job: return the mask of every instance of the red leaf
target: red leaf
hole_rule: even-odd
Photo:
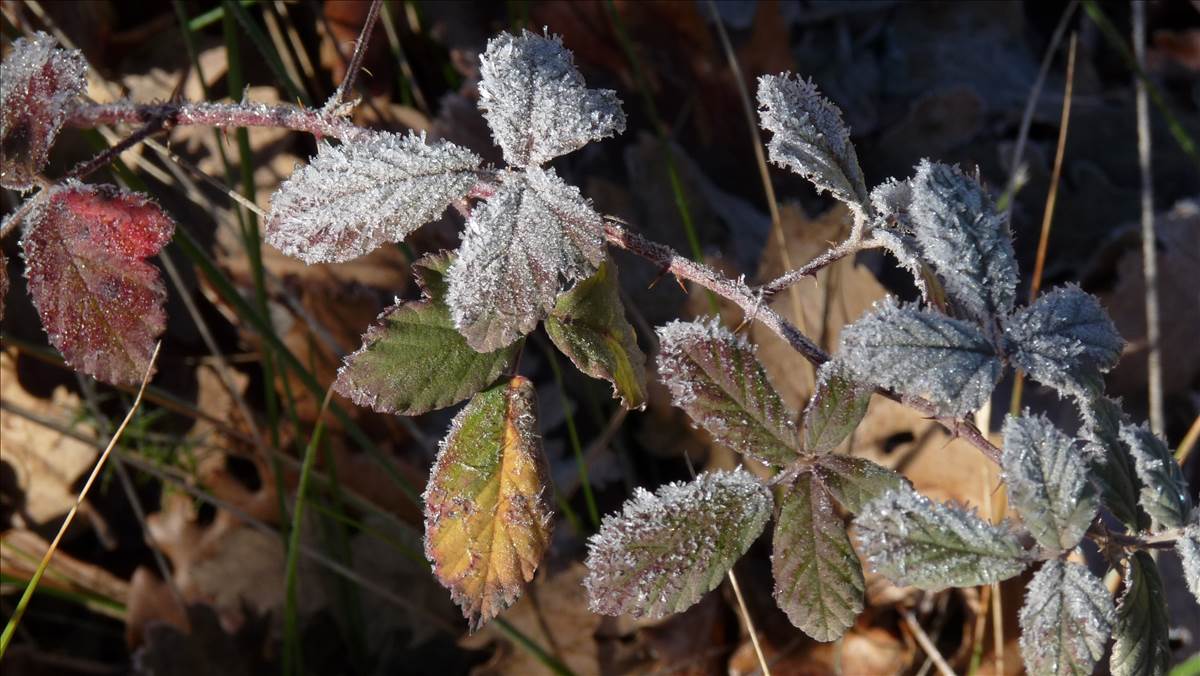
[[[32,187],[38,174],[46,164],[50,148],[65,119],[68,105],[79,95],[86,91],[86,61],[78,50],[59,49],[54,39],[43,33],[36,33],[33,37],[17,39],[0,75],[0,185],[11,189],[22,190]]]
[[[143,260],[157,253],[171,238],[175,224],[157,204],[138,194],[122,191],[112,186],[87,186],[73,181],[50,190],[30,211],[22,244],[29,290],[52,345],[79,371],[110,383],[137,384],[148,367],[156,338],[164,330],[166,317],[163,308],[166,293],[157,269]]]

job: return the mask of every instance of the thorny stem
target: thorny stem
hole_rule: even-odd
[[[84,104],[74,110],[65,123],[70,126],[88,128],[119,123],[150,123],[159,119],[164,127],[182,126],[237,127],[263,127],[282,128],[309,133],[319,137],[331,137],[346,141],[362,138],[375,132],[356,125],[344,118],[325,112],[289,104],[182,102],[143,104],[122,101],[108,104]]]
[[[1174,547],[1175,543],[1186,536],[1186,527],[1165,530],[1154,534],[1143,535],[1115,532],[1107,528],[1098,518],[1087,531],[1088,536],[1101,545],[1102,550],[1107,543],[1125,549],[1166,549]]]
[[[763,293],[752,290],[742,279],[734,280],[725,277],[706,266],[680,255],[668,246],[647,239],[626,229],[621,221],[611,216],[605,216],[605,238],[609,243],[655,263],[666,272],[695,283],[736,304],[745,312],[748,321],[757,320],[788,343],[793,348],[817,367],[830,360],[830,356],[797,329],[794,325],[768,306]],[[974,424],[968,421],[941,415],[932,403],[919,397],[903,396],[887,389],[876,388],[878,394],[908,406],[941,424],[955,436],[963,439],[975,446],[994,462],[1000,464],[1001,450],[990,442]]]
[[[372,32],[379,16],[382,0],[373,0],[369,8],[353,54],[344,77],[336,92],[325,106],[325,112],[331,113],[346,101],[346,97],[353,89],[358,73],[362,69],[362,65]]]
[[[856,239],[852,237],[816,257],[801,267],[792,270],[761,286],[760,289],[764,296],[769,299],[806,277],[815,277],[817,272],[841,259],[872,248],[878,248],[883,245],[876,240],[866,239]]]

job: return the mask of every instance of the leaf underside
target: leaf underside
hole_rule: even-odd
[[[1021,629],[1020,645],[1027,670],[1034,675],[1051,674],[1070,676],[1088,676],[1093,673],[1095,664],[1102,658],[1116,618],[1112,600],[1102,581],[1090,573],[1085,566],[1062,560],[1050,560],[1035,574],[1028,588],[1019,618]]]
[[[265,224],[265,240],[283,252],[310,264],[343,262],[366,254],[383,244],[402,241],[418,227],[439,217],[450,204],[466,195],[477,180],[475,172],[483,160],[470,151],[447,142],[426,143],[422,136],[376,133],[339,145],[322,143],[308,165],[297,168],[272,196],[271,208]]]
[[[1073,439],[1057,429],[1045,416],[1027,416],[1021,417],[1008,416],[1004,426],[1004,449],[1001,461],[1010,502],[1015,506],[1026,526],[1040,545],[1051,551],[1066,551],[1074,548],[1090,525],[1099,508],[1099,499],[1089,477],[1085,459]]]
[[[467,222],[459,255],[450,268],[448,302],[455,325],[475,350],[489,351],[504,347],[529,332],[553,309],[557,295],[565,286],[592,275],[605,258],[601,219],[575,187],[565,184],[552,169],[529,168],[526,172],[505,173],[496,191],[484,205],[475,208]]]
[[[928,397],[943,414],[959,416],[978,409],[989,397],[1001,373],[1001,364],[991,343],[976,327],[964,321],[953,319],[932,311],[897,305],[890,297],[876,305],[876,309],[842,331],[839,355],[854,379],[887,387],[903,394]]]
[[[58,48],[55,39],[38,31],[30,37],[17,39],[12,42],[12,50],[0,69],[0,186],[15,190],[25,190],[34,186],[39,172],[45,167],[53,143],[66,118],[69,104],[78,96],[86,92],[86,61],[80,51]]]
[[[862,610],[865,585],[862,570],[841,518],[835,513],[830,495],[817,476],[810,472],[803,472],[781,502],[773,538],[772,569],[775,582],[774,597],[794,625],[818,641],[832,641],[842,636]]]
[[[1130,556],[1124,591],[1118,603],[1115,634],[1109,666],[1113,676],[1160,676],[1167,673],[1171,651],[1169,643],[1169,621],[1164,587],[1154,561],[1148,553],[1140,551]]]
[[[606,260],[592,277],[580,282],[571,290],[560,295],[544,325],[547,333],[558,349],[569,357],[579,370],[593,377],[606,379],[613,384],[614,396],[618,396],[626,409],[643,408],[646,402],[645,356],[638,346],[634,330],[626,318],[624,306],[620,297],[616,265]]]
[[[549,545],[552,516],[546,495],[548,470],[537,429],[534,387],[527,379],[518,376],[478,394],[454,419],[441,447],[424,494],[425,516],[425,552],[439,581],[450,590],[452,599],[461,606],[473,632],[517,600],[534,574]]]
[[[464,400],[495,381],[512,361],[522,345],[521,341],[489,353],[475,352],[455,328],[445,303],[445,272],[452,258],[447,253],[425,257],[414,264],[423,292],[423,300],[400,303],[385,310],[372,328],[364,335],[362,348],[346,358],[335,382],[336,390],[356,403],[380,412],[401,415],[416,415],[449,406]]]
[[[866,415],[873,389],[859,384],[852,379],[843,363],[835,359],[825,363],[819,369],[815,391],[804,412],[803,421],[804,450],[809,453],[826,453],[836,448],[851,434]]]
[[[1187,479],[1183,476],[1181,468],[1166,444],[1145,425],[1139,426],[1123,423],[1120,429],[1121,439],[1127,446],[1134,460],[1137,473],[1142,485],[1139,497],[1139,504],[1151,518],[1155,530],[1183,527],[1187,522],[1192,511],[1191,491]]]
[[[689,483],[678,482],[665,485],[652,494],[639,487],[620,513],[606,516],[599,532],[588,540],[587,566],[589,571],[584,582],[592,611],[608,615],[628,614],[653,619],[683,611],[721,583],[729,569],[760,534],[772,512],[772,497],[765,487],[744,470],[702,473]]]
[[[157,204],[140,195],[108,186],[87,186],[71,180],[41,196],[26,217],[26,231],[21,242],[29,291],[50,341],[74,369],[108,383],[133,385],[139,383],[150,364],[156,339],[165,329],[165,289],[157,269],[144,259],[157,254],[173,235],[174,223]]]
[[[889,492],[864,506],[855,520],[860,551],[876,570],[897,584],[914,586],[929,591],[938,591],[950,587],[978,586],[1000,581],[1018,575],[1026,566],[1023,551],[1015,534],[1008,528],[990,524],[965,509],[934,502],[910,489]]]
[[[673,322],[658,329],[661,346],[657,366],[660,377],[671,393],[674,405],[683,409],[695,423],[709,432],[717,442],[733,450],[766,463],[783,466],[798,457],[799,443],[794,416],[787,408],[770,382],[751,345],[720,325],[716,318],[709,321]]]

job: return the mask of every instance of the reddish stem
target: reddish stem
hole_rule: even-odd
[[[87,104],[76,108],[66,122],[69,126],[87,128],[119,123],[146,124],[161,119],[163,126],[256,127],[282,128],[309,133],[319,137],[334,137],[348,142],[370,135],[372,131],[356,126],[347,119],[320,111],[288,104],[181,102],[176,103],[140,104],[129,102],[117,102],[105,104]]]

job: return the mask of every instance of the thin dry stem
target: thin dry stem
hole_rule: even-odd
[[[346,73],[340,85],[325,107],[325,111],[331,113],[345,103],[348,93],[352,91],[359,72],[362,68],[363,62],[374,26],[378,19],[382,0],[372,0],[359,35],[354,52],[347,67]]]
[[[904,618],[906,624],[922,649],[933,662],[942,676],[955,676],[953,671],[923,629],[911,611],[905,611]]]

